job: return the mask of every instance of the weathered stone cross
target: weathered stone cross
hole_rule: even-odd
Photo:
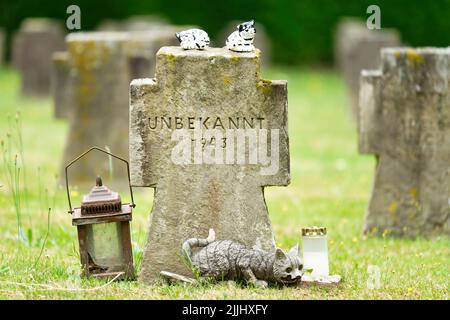
[[[450,49],[428,48],[416,49],[400,48],[382,49],[382,61],[381,70],[363,71],[361,79],[359,135],[359,152],[377,155],[377,165],[374,185],[365,224],[365,232],[389,232],[398,235],[414,236],[450,233]]]
[[[234,53],[225,49],[211,48],[204,51],[185,51],[177,47],[162,47],[157,55],[156,79],[135,79],[131,85],[130,118],[130,156],[132,186],[155,187],[155,198],[150,220],[149,236],[142,263],[141,281],[152,282],[162,270],[188,275],[191,271],[183,264],[180,253],[183,241],[192,237],[207,237],[209,227],[215,229],[218,239],[232,239],[253,247],[274,251],[275,244],[264,196],[264,186],[286,185],[290,182],[287,124],[287,81],[266,81],[260,79],[260,53]]]
[[[356,18],[350,18],[346,17],[341,19],[338,24],[335,35],[335,59],[347,86],[348,96],[348,106],[354,120],[357,120],[360,82],[360,74],[362,69],[373,69],[377,68],[380,62],[380,49],[386,47],[399,47],[401,44],[400,34],[397,30],[393,29],[384,28],[380,30],[372,30],[368,29],[365,22]]]

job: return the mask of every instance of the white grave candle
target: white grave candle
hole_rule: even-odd
[[[327,231],[325,227],[307,227],[302,229],[302,244],[303,256],[304,270],[312,269],[311,275],[316,276],[328,276],[329,274],[328,250],[327,245]]]

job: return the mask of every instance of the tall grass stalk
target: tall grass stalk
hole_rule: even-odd
[[[28,190],[27,175],[26,168],[27,168],[25,159],[24,154],[23,140],[22,127],[22,119],[20,111],[17,111],[15,119],[15,125],[10,132],[15,132],[17,151],[20,157],[20,161],[22,170],[23,182],[23,194],[25,198],[29,196]],[[32,221],[31,212],[28,206],[28,201],[24,201],[25,210],[28,214],[29,230],[32,230]]]
[[[111,155],[108,155],[108,159],[109,171],[110,181],[113,181],[113,159]],[[105,146],[105,150],[110,153],[111,153],[111,151],[109,147],[110,146]]]
[[[6,179],[11,194],[15,212],[16,216],[17,228],[17,237],[20,244],[24,239],[22,229],[22,210],[21,203],[20,180],[20,168],[18,162],[18,157],[16,153],[13,157],[12,151],[11,134],[7,133],[6,139],[6,143],[2,139],[1,144],[2,154],[4,170],[6,174]]]
[[[36,267],[41,258],[50,233],[51,216],[51,212],[52,208],[50,207],[48,208],[47,217],[47,228],[45,236],[41,246],[40,251],[33,265],[33,269],[36,269]]]
[[[6,136],[6,140],[1,141],[1,148],[4,171],[6,175],[6,179],[14,208],[17,226],[17,238],[20,246],[24,243],[29,247],[33,247],[33,225],[32,216],[29,204],[29,199],[30,195],[28,191],[27,176],[26,171],[23,139],[22,130],[22,124],[20,112],[17,111],[14,123],[8,116],[9,126],[9,131]],[[53,202],[50,206],[48,194],[48,189],[46,189],[46,199],[45,203],[48,210],[47,215],[47,230],[42,243],[41,252],[36,260],[35,264],[38,262],[48,238],[50,230],[50,220],[51,208],[55,206],[56,192],[56,187],[53,197]],[[41,211],[43,203],[40,168],[38,168],[38,172],[39,202],[40,206],[39,210],[33,210],[36,212]],[[26,234],[24,234],[24,214],[28,215],[28,225],[26,229]]]
[[[52,197],[51,204],[49,197],[49,192],[48,188],[44,188],[45,198],[45,205],[43,202],[42,190],[43,188],[41,181],[41,171],[39,166],[38,169],[38,182],[40,210],[42,210],[44,206],[47,211],[47,219],[46,234],[38,241],[42,244],[38,255],[33,265],[32,269],[36,269],[37,266],[41,258],[48,240],[50,234],[51,224],[51,218],[52,208],[55,208],[56,202],[56,197],[59,183],[58,180],[58,175],[55,175],[55,180],[54,191]]]

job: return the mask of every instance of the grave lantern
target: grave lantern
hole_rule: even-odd
[[[72,216],[72,225],[77,226],[81,264],[83,269],[83,276],[125,279],[134,279],[134,273],[129,222],[132,220],[132,210],[135,206],[130,181],[129,165],[127,161],[97,147],[93,147],[68,164],[65,169],[67,194],[70,208],[69,212]],[[122,203],[120,195],[116,192],[110,190],[107,186],[103,185],[101,177],[97,177],[95,185],[88,194],[84,195],[80,207],[72,208],[69,189],[68,172],[69,167],[93,150],[100,151],[126,163],[128,173],[129,188],[131,196],[131,203]]]
[[[311,275],[316,276],[329,276],[328,246],[327,248],[327,229],[324,227],[308,227],[302,228],[302,240],[303,256],[304,270],[312,269]]]

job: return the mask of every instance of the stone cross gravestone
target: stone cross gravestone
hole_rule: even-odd
[[[372,30],[368,29],[364,22],[353,18],[344,18],[339,22],[335,36],[335,61],[343,77],[347,87],[348,97],[348,104],[350,113],[355,120],[357,119],[359,95],[359,82],[361,69],[373,69],[377,68],[380,62],[380,49],[384,47],[398,47],[400,44],[400,36],[398,32],[392,29]]]
[[[56,21],[44,18],[28,18],[23,21],[19,30],[16,34],[13,41],[13,63],[19,70],[21,75],[22,89],[22,94],[30,96],[41,96],[50,95],[51,71],[51,57],[53,52],[63,50],[64,48],[64,32],[62,26]]]
[[[127,48],[129,59],[130,70],[132,79],[152,77],[155,71],[155,59],[157,51],[164,46],[174,46],[179,44],[178,40],[175,36],[176,33],[186,29],[192,28],[192,26],[161,25],[157,28],[145,31],[137,31],[129,33],[129,39]]]
[[[151,31],[156,30],[162,27],[169,25],[168,21],[162,17],[155,15],[139,15],[137,16],[132,16],[126,19],[122,20],[106,19],[101,21],[99,25],[96,28],[97,31],[107,32],[116,31],[129,31],[133,32],[138,31]]]
[[[426,48],[414,49],[402,48],[382,49],[381,60],[381,69],[372,71],[363,71],[361,79],[359,134],[359,148],[361,153],[377,155],[377,163],[375,180],[364,227],[365,232],[375,231],[381,233],[387,231],[397,235],[416,236],[421,235],[450,234],[450,49]]]
[[[70,70],[68,62],[68,53],[63,51],[59,51],[52,54],[52,65],[51,88],[52,95],[53,99],[54,109],[54,117],[58,119],[64,119],[68,118],[68,114],[70,110],[70,104],[73,98],[71,95],[71,87],[69,84],[69,76]]]
[[[126,37],[126,41],[125,50],[123,50],[123,55],[128,61],[127,72],[129,75],[129,79],[148,77],[154,74],[155,55],[159,48],[165,45],[176,45],[178,41],[175,36],[175,33],[182,30],[183,26],[161,26],[160,28],[146,31],[123,32],[121,37]],[[73,85],[70,80],[71,67],[69,63],[69,53],[60,51],[62,52],[55,52],[52,56],[52,94],[54,101],[54,112],[55,118],[67,118],[70,109],[69,105],[73,98],[71,97]],[[78,69],[74,68],[71,73],[78,75]],[[126,85],[128,91],[129,84]]]
[[[66,39],[66,44],[68,52],[68,66],[70,70],[69,84],[72,98],[70,104],[72,109],[69,113],[69,132],[65,149],[62,168],[72,160],[92,146],[108,147],[113,154],[126,158],[128,153],[128,129],[129,117],[128,106],[130,81],[126,51],[128,37],[127,33],[115,32],[82,32],[69,34]],[[91,185],[98,173],[100,165],[103,171],[107,171],[108,164],[103,155],[99,153],[91,155],[93,161],[80,161],[75,169],[71,170],[70,180],[73,184],[82,185]],[[118,167],[114,172],[114,180],[121,181],[127,181],[126,171]]]
[[[135,16],[120,22],[114,24],[110,21],[105,21],[99,28],[99,30],[104,29],[110,31],[127,31],[129,36],[127,48],[131,78],[133,79],[150,77],[154,75],[155,57],[158,50],[163,46],[178,45],[179,42],[175,36],[176,33],[186,29],[192,28],[195,26],[169,25],[166,21],[155,16]]]
[[[214,229],[218,239],[233,239],[251,247],[275,250],[274,239],[264,197],[264,186],[285,186],[290,182],[287,122],[287,81],[268,81],[260,79],[260,52],[235,53],[226,49],[212,48],[202,51],[193,50],[185,51],[178,47],[163,47],[157,52],[156,79],[140,79],[132,81],[130,103],[130,161],[132,186],[155,187],[155,198],[150,220],[149,235],[142,263],[141,280],[148,283],[153,282],[162,270],[189,276],[191,272],[181,260],[181,244],[187,239],[193,237],[207,237],[209,227]]]
[[[175,32],[180,30],[183,26],[166,26],[156,30],[145,32],[100,32],[74,33],[67,36],[67,55],[59,54],[54,57],[57,81],[54,88],[61,88],[54,94],[56,110],[66,110],[65,115],[69,118],[70,126],[62,167],[79,154],[93,145],[103,147],[108,146],[111,152],[128,159],[129,93],[129,86],[132,79],[153,75],[156,51],[164,44],[177,44]],[[70,179],[74,184],[81,185],[91,183],[95,171],[107,171],[107,168],[97,169],[100,162],[101,153],[98,160],[79,162]],[[114,170],[117,182],[127,178],[123,170]]]
[[[135,15],[137,16],[132,16],[122,21],[122,27],[124,31],[144,31],[155,30],[159,29],[169,25],[169,22],[164,18],[160,16],[156,15]]]

